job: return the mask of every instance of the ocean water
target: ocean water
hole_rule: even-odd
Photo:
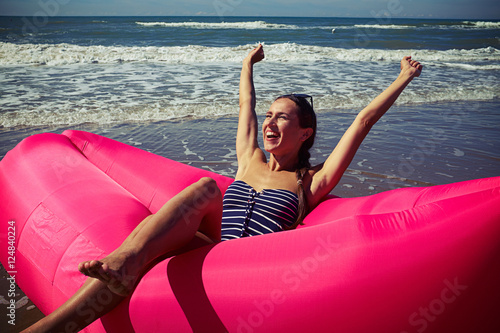
[[[65,129],[81,129],[96,132],[165,156],[231,176],[236,172],[234,140],[238,103],[238,84],[242,58],[259,43],[264,44],[266,60],[256,65],[254,77],[258,100],[257,111],[261,117],[277,95],[294,92],[313,95],[321,132],[313,152],[313,161],[321,162],[330,152],[355,115],[396,78],[402,57],[409,54],[424,65],[423,75],[411,83],[391,110],[373,130],[343,179],[335,194],[351,196],[374,193],[396,187],[428,185],[499,175],[500,162],[498,125],[500,121],[500,21],[436,20],[377,18],[178,17],[51,17],[42,22],[28,17],[0,17],[0,158],[26,136],[47,131],[60,133]]]

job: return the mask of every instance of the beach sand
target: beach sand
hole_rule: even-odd
[[[2,319],[0,322],[0,332],[7,333],[16,333],[28,327],[40,319],[44,317],[44,315],[23,292],[16,284],[14,294],[15,292],[15,297],[10,297],[11,288],[8,274],[4,267],[0,263],[0,300],[1,308],[0,315]],[[12,313],[8,307],[11,300],[15,300],[15,317],[8,317],[8,315]],[[8,323],[15,318],[14,325]]]
[[[500,123],[500,101],[457,102],[394,106],[384,118],[374,127],[338,185],[332,193],[344,197],[366,196],[405,186],[429,186],[500,175],[500,135],[497,128]],[[86,124],[75,127],[0,128],[0,158],[25,137],[38,133],[49,132],[61,133],[65,129],[85,130],[106,136],[168,158],[233,177],[237,169],[234,138],[236,133],[237,117],[198,119],[186,118],[182,120],[168,122],[115,124],[104,126]],[[320,163],[328,156],[345,130],[354,118],[357,110],[318,111],[318,136],[312,151],[312,164]],[[34,322],[43,316],[18,288],[16,298],[22,305],[16,311],[16,327],[7,326],[4,313],[6,306],[2,305],[0,332],[16,332],[26,325]],[[2,277],[0,287],[0,295],[7,300],[8,285],[6,273],[2,266]]]

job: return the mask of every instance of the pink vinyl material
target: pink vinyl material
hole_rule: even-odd
[[[304,226],[291,231],[229,241],[204,247],[163,261],[146,274],[131,297],[112,312],[89,326],[87,332],[378,332],[494,332],[500,327],[500,176],[432,187],[399,189],[361,198],[328,198],[307,216]],[[44,313],[50,313],[72,295],[86,280],[76,269],[79,262],[104,256],[114,250],[144,217],[155,212],[169,199],[188,185],[205,176],[214,178],[223,192],[233,179],[179,163],[91,133],[67,130],[62,134],[40,134],[25,139],[0,162],[0,204],[1,238],[0,259],[5,266],[8,262],[8,222],[15,222],[16,250],[16,282]],[[93,314],[88,312],[80,314],[91,319]]]

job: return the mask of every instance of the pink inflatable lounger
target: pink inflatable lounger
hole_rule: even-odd
[[[295,230],[229,241],[207,246],[164,260],[145,275],[132,295],[112,312],[90,325],[85,332],[404,332],[500,332],[500,177],[421,188],[405,188],[359,198],[328,198],[309,214],[304,225]],[[25,139],[0,162],[1,245],[0,258],[6,268],[12,257],[8,246],[15,246],[16,282],[46,315],[55,310],[81,286],[86,278],[77,271],[78,262],[102,257],[114,250],[143,218],[156,211],[170,198],[190,184],[205,176],[213,177],[224,192],[232,179],[170,160],[104,137],[82,131],[66,131],[62,134],[40,134]],[[94,313],[81,311],[83,316],[93,319]]]

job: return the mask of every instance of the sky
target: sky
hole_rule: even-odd
[[[27,16],[108,16],[216,16],[222,17],[227,16],[259,16],[358,17],[379,17],[444,18],[471,19],[500,19],[500,0],[494,0],[322,0],[311,0],[307,1],[289,0],[144,0],[0,0],[0,15]]]

